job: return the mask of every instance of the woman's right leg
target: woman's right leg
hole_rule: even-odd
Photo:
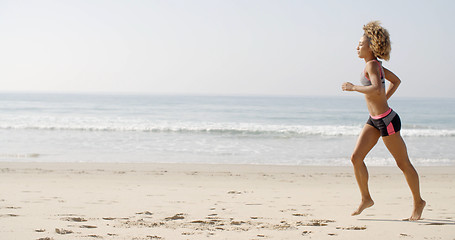
[[[380,138],[380,134],[379,130],[368,124],[366,124],[363,129],[357,141],[357,143],[353,153],[351,159],[354,169],[356,179],[362,196],[362,200],[357,210],[352,213],[353,216],[358,215],[365,209],[369,207],[373,206],[374,202],[371,197],[369,192],[368,185],[368,179],[369,177],[367,168],[364,162],[364,159],[368,153],[376,144]]]

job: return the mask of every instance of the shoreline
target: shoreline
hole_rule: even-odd
[[[224,166],[229,167],[229,166],[260,167],[296,168],[352,168],[352,165],[347,157],[346,160],[347,164],[308,164],[264,163],[241,163],[233,162],[235,163],[217,162],[193,162],[189,161],[183,162],[168,162],[130,161],[59,161],[39,161],[25,160],[25,158],[17,158],[17,161],[9,159],[5,160],[0,160],[0,165],[8,166],[23,165],[39,165],[43,166],[46,165],[50,166],[55,165],[107,165],[141,165],[145,166],[149,165],[152,166],[165,165],[202,166],[206,165],[209,166]],[[421,164],[417,163],[411,159],[414,167],[423,169],[426,168],[455,168],[455,164],[450,163],[444,164]],[[398,168],[394,161],[389,165],[377,165],[371,160],[376,160],[377,158],[372,159],[367,159],[365,162],[368,168]],[[393,161],[393,158],[388,158],[387,161],[389,160]]]
[[[24,163],[0,162],[0,235],[10,239],[222,239],[303,239],[307,238],[324,239],[387,239],[412,238],[451,239],[455,234],[455,211],[452,205],[455,199],[455,167],[416,167],[420,175],[422,194],[428,204],[423,214],[423,219],[416,222],[405,222],[400,220],[409,217],[412,209],[412,198],[401,171],[396,167],[370,167],[370,189],[376,204],[356,218],[349,215],[361,200],[351,167],[215,164],[133,163]]]

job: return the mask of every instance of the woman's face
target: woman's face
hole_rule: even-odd
[[[365,58],[371,55],[372,55],[372,51],[369,46],[369,41],[367,37],[363,36],[362,36],[357,47],[357,51],[359,59],[360,58]]]

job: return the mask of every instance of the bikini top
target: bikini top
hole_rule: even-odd
[[[361,75],[360,81],[363,86],[368,86],[372,85],[371,82],[371,81],[367,76],[367,74],[364,70]],[[385,87],[385,80],[384,71],[382,67],[382,63],[380,61],[374,60],[372,61],[374,61],[379,65],[380,69],[380,79],[381,77],[383,87]]]

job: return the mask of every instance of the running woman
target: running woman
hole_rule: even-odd
[[[381,136],[387,148],[394,158],[398,166],[403,172],[412,193],[414,206],[411,217],[405,220],[415,221],[421,219],[422,213],[426,203],[421,197],[418,174],[409,159],[405,143],[400,134],[401,124],[398,114],[389,107],[387,100],[394,94],[401,82],[397,76],[386,68],[382,67],[382,63],[377,59],[390,60],[391,44],[388,31],[380,25],[380,21],[373,21],[363,26],[364,33],[359,42],[357,49],[358,57],[364,59],[366,64],[361,76],[361,85],[355,85],[349,82],[342,83],[342,91],[356,91],[364,94],[370,117],[361,132],[351,158],[354,169],[356,179],[359,187],[362,199],[358,209],[352,213],[353,216],[361,214],[363,210],[374,205],[374,202],[371,197],[368,186],[369,175],[364,159],[368,153],[376,144]],[[389,86],[386,91],[384,79],[390,82]]]

